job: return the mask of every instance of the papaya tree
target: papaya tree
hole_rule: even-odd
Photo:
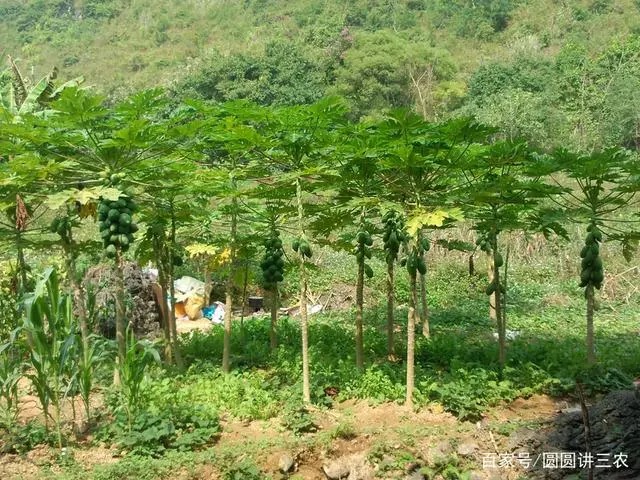
[[[394,279],[395,271],[395,265],[398,259],[401,246],[408,240],[406,236],[404,216],[399,211],[391,209],[383,215],[383,243],[385,254],[385,260],[387,268],[386,283],[387,302],[386,307],[387,329],[387,354],[389,360],[395,361],[395,343],[394,339],[395,321],[395,283]]]
[[[526,143],[506,141],[484,146],[477,146],[471,154],[462,157],[458,165],[461,171],[458,201],[464,212],[465,218],[474,222],[474,228],[478,234],[478,246],[489,255],[493,276],[485,292],[489,296],[494,296],[495,300],[494,305],[499,348],[498,360],[501,372],[506,361],[506,312],[508,255],[506,262],[501,238],[504,234],[515,231],[534,232],[541,232],[547,236],[553,233],[565,235],[565,231],[549,206],[544,204],[545,199],[558,193],[558,189],[545,183],[542,177],[544,172]]]
[[[373,255],[373,236],[376,232],[375,222],[379,216],[379,195],[382,184],[378,172],[379,145],[375,125],[364,123],[346,127],[336,131],[336,138],[342,139],[331,155],[334,166],[331,171],[327,171],[324,180],[323,193],[324,204],[317,212],[311,226],[320,238],[318,243],[325,243],[333,249],[347,251],[355,257],[356,273],[355,286],[356,290],[355,299],[356,312],[355,327],[355,357],[357,369],[364,370],[364,340],[363,325],[365,280],[373,277],[373,270],[367,262]],[[338,237],[333,234],[337,231],[341,232]]]
[[[284,246],[281,238],[279,225],[281,217],[277,203],[269,202],[265,207],[265,216],[268,223],[268,232],[263,244],[265,251],[264,256],[260,264],[262,272],[263,286],[271,294],[270,305],[270,328],[269,332],[270,342],[270,346],[272,350],[278,346],[277,329],[279,302],[279,284],[284,280],[285,266],[285,259]]]
[[[385,150],[381,171],[387,197],[406,218],[406,236],[404,244],[405,257],[401,263],[406,267],[409,277],[410,292],[407,325],[407,356],[406,405],[411,406],[413,402],[414,383],[415,331],[418,315],[418,297],[417,274],[426,274],[425,253],[429,251],[431,244],[424,230],[442,227],[460,218],[460,210],[451,203],[450,193],[456,182],[455,173],[452,167],[464,156],[471,143],[484,135],[484,131],[468,120],[457,120],[437,125],[428,124],[419,116],[407,110],[396,110],[389,115],[380,128],[384,135]]]
[[[121,362],[126,353],[125,334],[126,307],[122,264],[124,255],[132,247],[137,226],[135,220],[137,205],[134,197],[140,191],[139,180],[167,160],[175,146],[168,123],[159,116],[166,103],[159,90],[141,92],[112,107],[106,107],[103,98],[88,91],[75,88],[66,88],[51,105],[47,120],[40,123],[36,132],[30,139],[47,158],[62,169],[57,189],[63,195],[95,197],[96,213],[105,256],[112,260],[116,274],[116,336],[118,347],[118,357]]]
[[[326,98],[310,106],[274,107],[266,122],[265,133],[268,143],[268,148],[262,152],[271,167],[270,177],[273,181],[274,188],[289,188],[293,186],[295,190],[295,205],[297,214],[296,237],[292,243],[292,249],[297,255],[300,274],[299,297],[301,325],[303,372],[303,401],[308,404],[311,400],[310,387],[310,366],[308,346],[307,281],[307,263],[312,256],[311,238],[308,226],[309,219],[306,211],[310,202],[310,197],[324,176],[329,173],[331,166],[327,159],[332,131],[344,119],[345,109],[343,101],[335,98]]]
[[[629,260],[637,247],[637,243],[640,236],[640,219],[637,214],[640,197],[639,193],[637,160],[629,152],[618,149],[608,149],[587,154],[576,153],[561,149],[554,153],[550,177],[557,186],[564,188],[560,204],[566,210],[567,218],[574,223],[586,228],[584,244],[580,254],[581,259],[580,288],[584,288],[584,296],[586,300],[586,355],[588,364],[594,364],[596,360],[594,315],[596,308],[596,291],[601,289],[605,280],[604,266],[601,254],[601,247],[604,242],[621,242],[624,256]],[[567,185],[566,177],[572,183]]]
[[[240,248],[242,244],[243,231],[248,225],[243,222],[243,217],[247,212],[245,201],[248,196],[252,186],[250,165],[255,156],[254,152],[262,142],[262,138],[249,121],[261,110],[257,106],[242,102],[236,102],[218,106],[205,105],[204,103],[195,104],[197,117],[190,128],[194,130],[197,140],[194,144],[193,148],[197,155],[195,160],[199,167],[196,178],[202,188],[200,194],[208,197],[208,201],[216,207],[216,211],[209,212],[209,227],[216,233],[212,235],[218,239],[214,244],[224,243],[229,250],[230,260],[227,265],[222,370],[227,374],[230,370],[230,366],[233,296],[238,268]]]

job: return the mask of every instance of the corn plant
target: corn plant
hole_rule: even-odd
[[[141,409],[143,400],[142,393],[142,384],[148,367],[154,363],[160,363],[160,356],[158,351],[150,341],[146,340],[137,340],[131,329],[127,327],[126,334],[126,346],[125,355],[123,361],[119,366],[120,384],[121,392],[124,398],[124,406],[127,416],[129,429],[131,429],[134,417]]]
[[[71,393],[77,374],[74,360],[79,336],[74,322],[71,297],[60,293],[59,279],[54,269],[49,267],[35,287],[35,291],[26,297],[23,328],[31,352],[26,367],[30,372],[26,376],[31,382],[39,398],[45,418],[45,428],[49,429],[49,419],[54,419],[59,446],[62,447],[61,419],[61,402]],[[54,409],[54,415],[49,411],[52,405]]]
[[[22,376],[20,353],[12,337],[11,341],[7,342],[0,346],[0,397],[3,401],[2,410],[2,416],[0,423],[4,428],[8,428],[15,423],[19,412],[18,393],[18,383]]]

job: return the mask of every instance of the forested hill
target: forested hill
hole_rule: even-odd
[[[614,144],[637,148],[640,137],[640,0],[232,0],[0,0],[0,52],[16,57],[21,70],[37,76],[58,65],[62,79],[81,75],[110,97],[119,98],[136,89],[168,85],[175,94],[220,99],[247,98],[263,104],[309,103],[324,95],[337,93],[350,99],[355,117],[377,114],[391,106],[412,106],[430,119],[471,114],[488,123],[502,127],[508,136],[526,135],[532,142],[550,147],[560,144],[582,149]]]

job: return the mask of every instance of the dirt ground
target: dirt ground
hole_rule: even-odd
[[[382,463],[391,461],[394,456],[407,451],[417,458],[429,460],[440,453],[444,455],[454,454],[464,459],[466,467],[474,469],[473,480],[514,480],[522,477],[523,472],[516,469],[482,469],[482,454],[489,452],[499,453],[508,450],[509,437],[499,432],[500,426],[515,429],[520,425],[537,425],[541,429],[561,410],[570,406],[567,402],[542,395],[526,398],[493,408],[480,422],[460,422],[436,405],[413,412],[400,405],[389,403],[373,406],[363,402],[349,401],[337,404],[332,409],[312,411],[319,430],[302,438],[293,436],[281,428],[278,420],[244,422],[222,417],[222,433],[216,445],[210,447],[244,452],[252,457],[265,473],[275,479],[281,478],[278,470],[281,457],[288,454],[294,461],[297,478],[312,480],[327,479],[322,467],[337,459],[363,459],[376,451],[383,452]],[[54,474],[58,469],[56,459],[59,453],[54,447],[40,446],[25,455],[0,455],[0,479],[36,479],[45,469]],[[71,448],[74,460],[90,471],[94,466],[118,462],[115,450],[93,443],[90,434],[87,438],[78,437],[78,444]],[[210,465],[204,465],[189,473],[177,471],[174,478],[218,479],[216,469]],[[24,397],[21,422],[41,415],[35,398]],[[352,425],[354,436],[348,438],[332,435],[338,425]],[[382,478],[410,478],[406,471],[386,472]],[[69,419],[72,411],[70,403],[63,408],[63,416]],[[252,450],[250,444],[263,446]],[[365,473],[362,478],[372,478]],[[412,468],[406,465],[407,472]]]

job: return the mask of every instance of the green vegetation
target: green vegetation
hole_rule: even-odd
[[[419,468],[426,477],[465,478],[476,465],[465,455],[448,454],[436,461],[415,446],[420,427],[410,420],[426,413],[442,420],[449,439],[503,404],[538,394],[572,397],[578,385],[591,396],[630,386],[640,372],[640,348],[637,344],[638,268],[633,262],[640,238],[640,172],[638,159],[640,43],[632,19],[638,2],[549,2],[545,0],[350,2],[217,2],[196,6],[178,2],[0,1],[1,41],[25,55],[0,74],[0,446],[6,454],[21,454],[46,443],[56,455],[38,474],[74,478],[164,478],[184,473],[195,478],[207,464],[222,479],[263,478],[270,448],[295,452],[287,463],[307,462],[367,433],[367,411],[402,411],[403,416],[377,444],[364,435],[371,462],[390,479]],[[180,335],[175,280],[185,274],[204,279],[203,307],[224,298],[224,324]],[[128,261],[157,268],[156,303],[160,339],[135,335],[132,295],[124,286]],[[99,89],[85,88],[80,78],[58,85],[55,67],[38,82],[24,75],[25,67],[54,46],[65,73],[101,77]],[[104,447],[123,457],[117,464],[85,465],[73,453]],[[112,272],[113,284],[89,288],[84,273],[95,265]],[[270,314],[246,316],[248,297],[264,294]],[[114,311],[95,312],[101,288],[112,288]],[[105,40],[122,54],[109,69],[104,63]],[[99,335],[98,315],[107,316],[115,335]],[[23,396],[32,394],[38,414],[25,407]],[[585,34],[595,23],[601,27],[595,39]]]

